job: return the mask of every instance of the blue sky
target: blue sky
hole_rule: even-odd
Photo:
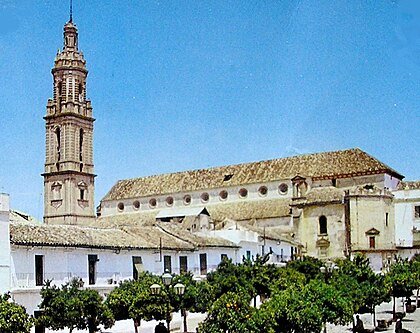
[[[364,1],[227,1],[191,1],[74,0],[74,20],[79,30],[79,45],[85,56],[89,72],[87,93],[92,102],[95,118],[95,139],[96,201],[100,200],[118,179],[282,157],[298,154],[359,147],[386,163],[410,179],[420,179],[419,161],[420,139],[420,2],[381,0]],[[68,1],[0,0],[0,157],[0,192],[10,193],[12,207],[42,218],[43,199],[44,119],[46,102],[52,95],[52,77],[50,72],[57,49],[62,47],[62,27],[68,19]]]

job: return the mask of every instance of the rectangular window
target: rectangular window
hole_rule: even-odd
[[[419,219],[420,217],[420,206],[415,206],[414,209],[414,215],[416,219]]]
[[[203,254],[200,254],[200,274],[202,275],[206,275],[207,273],[207,256],[204,252]]]
[[[228,255],[226,254],[221,254],[221,261],[226,260],[228,259]]]
[[[133,274],[133,278],[134,280],[138,280],[139,274],[140,273],[144,271],[142,259],[142,257],[138,256],[132,256],[132,262]]]
[[[248,250],[246,252],[246,259],[250,260],[251,258],[251,252],[252,251]]]
[[[167,272],[172,273],[172,269],[171,256],[167,255],[165,255],[163,259],[164,259],[164,272]]]
[[[388,227],[389,217],[389,213],[385,213],[385,223],[386,227]]]
[[[187,256],[180,256],[179,258],[180,270],[180,274],[188,272],[188,269]]]
[[[294,260],[294,247],[291,247],[291,260]]]
[[[99,261],[98,256],[96,255],[88,255],[88,271],[89,285],[94,285],[96,282],[96,269],[97,261]]]
[[[42,255],[35,255],[35,280],[36,286],[42,286],[44,283],[44,256]]]
[[[374,249],[376,245],[375,242],[375,236],[370,236],[369,239],[369,247],[372,249]]]

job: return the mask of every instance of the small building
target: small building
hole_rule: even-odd
[[[395,238],[396,246],[398,249],[399,254],[405,257],[410,257],[415,254],[420,252],[420,181],[405,181],[400,183],[396,190],[393,191],[395,212]]]

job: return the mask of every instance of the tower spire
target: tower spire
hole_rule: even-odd
[[[73,4],[72,0],[70,0],[70,17],[69,22],[72,22],[73,16],[73,7],[72,3]]]

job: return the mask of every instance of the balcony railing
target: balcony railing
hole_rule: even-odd
[[[51,281],[52,284],[56,285],[60,285],[64,284],[68,282],[73,278],[81,278],[86,286],[88,286],[89,278],[87,272],[60,272],[56,273],[45,273],[43,276],[42,281]],[[95,285],[102,286],[108,285],[117,284],[121,281],[126,280],[132,278],[132,272],[97,272],[95,279]],[[37,287],[34,273],[15,273],[12,277],[12,289],[18,289],[33,288]]]

